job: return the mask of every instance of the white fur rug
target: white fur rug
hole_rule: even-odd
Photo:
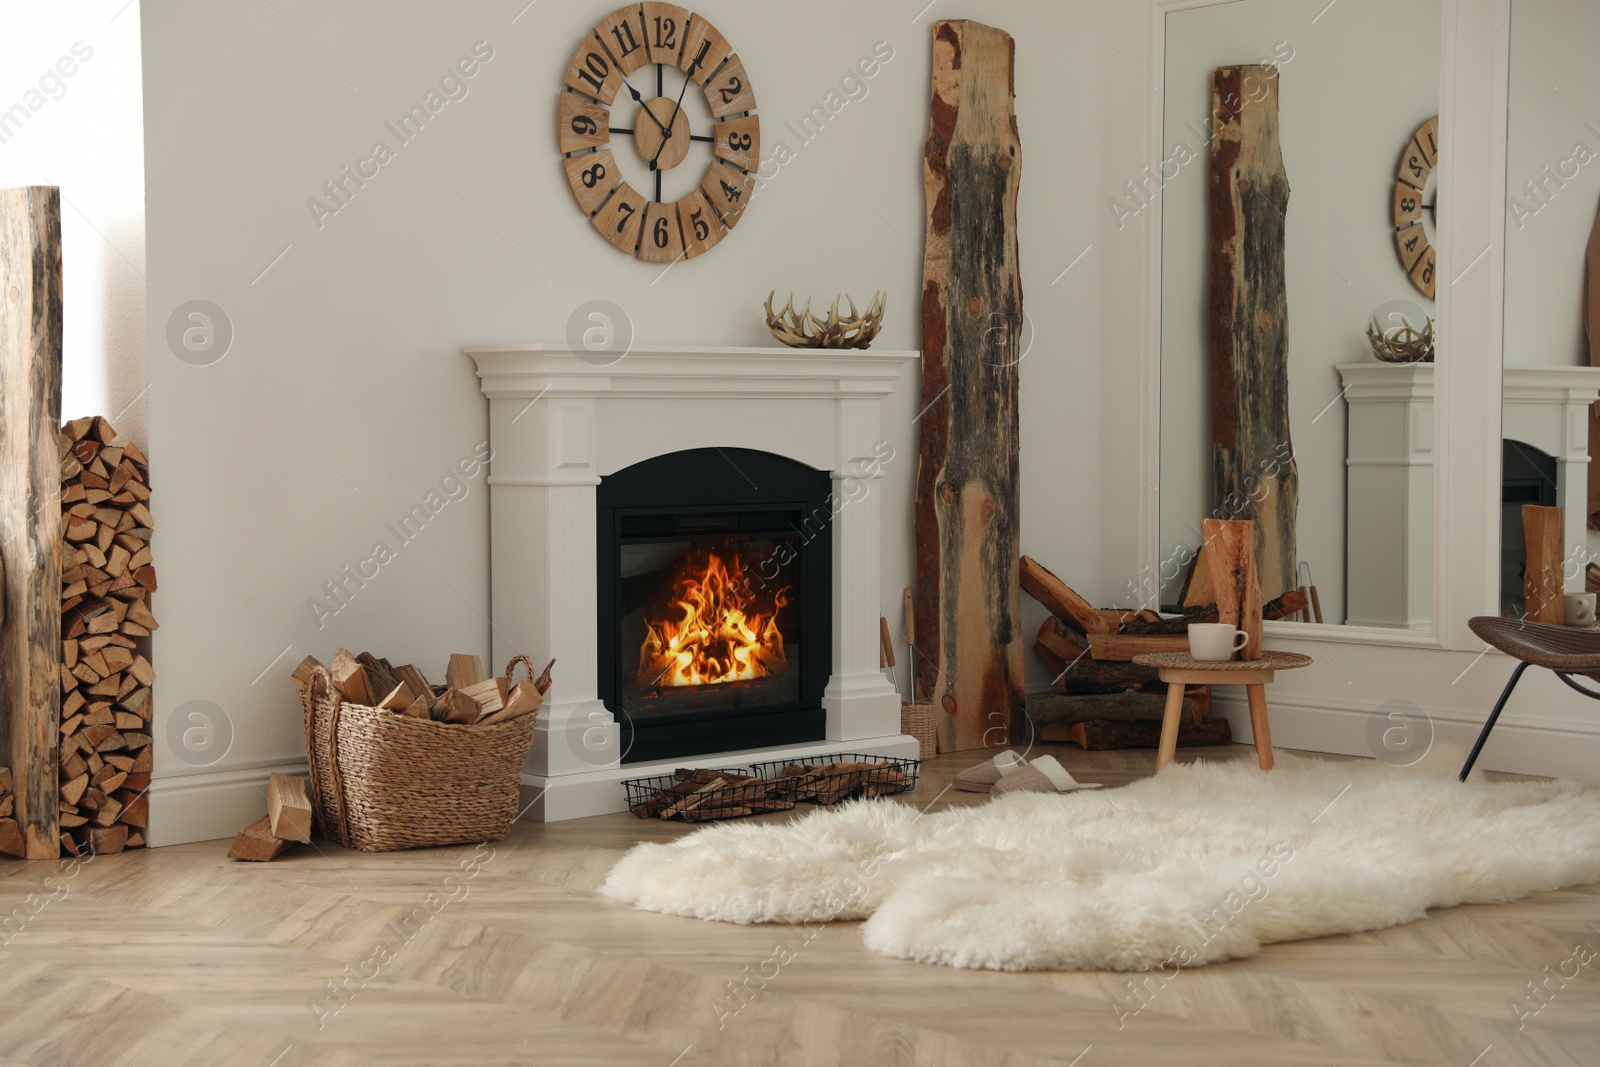
[[[1600,787],[1567,782],[1466,783],[1371,761],[1330,762],[1277,754],[1277,770],[1263,773],[1245,761],[1180,765],[1120,789],[1059,795],[1023,794],[928,814],[890,798],[859,802],[778,825],[729,822],[702,829],[670,844],[639,844],[614,866],[600,893],[651,911],[737,923],[808,923],[865,919],[864,944],[883,955],[962,967],[1001,969],[1136,969],[1190,966],[1252,955],[1262,944],[1382,928],[1423,918],[1426,909],[1514,900],[1532,892],[1600,882]]]

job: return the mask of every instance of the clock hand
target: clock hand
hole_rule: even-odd
[[[676,119],[681,112],[681,104],[688,86],[693,80],[693,76],[699,66],[699,56],[691,64],[686,73],[686,77],[670,121],[664,129],[667,135],[659,147],[655,156],[650,162],[649,169],[653,171],[657,170],[657,162],[661,153],[671,136],[671,128],[675,125]],[[705,48],[701,48],[704,55]]]
[[[624,79],[623,84],[628,90],[633,99],[641,106],[641,110],[653,121],[666,137],[670,138],[670,128],[662,123],[644,104],[643,98],[639,91]]]

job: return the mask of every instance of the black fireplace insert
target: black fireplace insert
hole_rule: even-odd
[[[725,751],[823,740],[825,729],[820,697],[831,673],[831,480],[828,474],[775,454],[745,449],[706,448],[661,455],[602,478],[598,491],[598,695],[621,723],[622,763],[637,763]]]

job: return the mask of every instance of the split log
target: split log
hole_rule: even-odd
[[[1253,546],[1262,599],[1274,598],[1295,585],[1298,480],[1290,436],[1289,413],[1285,226],[1290,191],[1279,144],[1279,80],[1270,66],[1221,66],[1214,72],[1210,182],[1211,286],[1209,305],[1213,416],[1212,421],[1216,515],[1255,521]],[[1246,82],[1262,91],[1245,91]]]
[[[267,815],[239,832],[228,852],[228,858],[257,862],[266,862],[276,859],[288,848],[289,842],[274,836]]]
[[[23,835],[15,817],[12,773],[9,768],[0,767],[0,854],[24,858],[26,851],[26,845]]]
[[[14,818],[28,859],[56,858],[60,855],[56,789],[63,683],[61,629],[61,468],[57,439],[61,410],[62,354],[62,287],[59,189],[38,186],[0,191],[0,514],[0,552],[9,576],[0,587],[0,757],[12,767],[14,781]]]
[[[1206,519],[1201,522],[1202,535],[1207,548],[1213,586],[1217,597],[1219,620],[1246,632],[1250,637],[1238,654],[1241,659],[1258,659],[1262,646],[1262,596],[1254,554],[1255,539],[1252,521]]]
[[[1186,634],[1158,635],[1149,636],[1116,634],[1091,634],[1088,638],[1091,655],[1096,660],[1128,661],[1138,654],[1157,652],[1188,651],[1188,639]]]
[[[151,563],[148,465],[142,453],[102,418],[90,417],[71,421],[59,429],[60,508],[67,524],[61,545],[63,568],[58,589],[61,624],[61,739],[56,786],[60,835],[54,848],[74,855],[145,846],[151,768],[151,687],[156,679],[149,658],[148,639],[158,624],[144,601],[157,585]],[[82,536],[83,525],[94,527]]]
[[[1563,546],[1563,513],[1562,508],[1522,505],[1525,552],[1524,590],[1525,602],[1525,617],[1528,621],[1558,625],[1564,624]]]
[[[1087,750],[1158,748],[1162,724],[1158,722],[1092,720],[1068,724],[1056,723],[1046,727],[1041,736],[1045,741],[1070,741]],[[1227,719],[1208,719],[1197,723],[1185,719],[1180,722],[1177,743],[1180,747],[1228,745],[1232,743],[1231,727]]]
[[[1018,562],[1019,580],[1021,588],[1063,622],[1083,634],[1112,632],[1115,628],[1103,615],[1050,571],[1029,556],[1023,555]]]
[[[447,668],[446,685],[450,688],[464,690],[485,680],[484,668],[480,656],[464,654],[451,654]]]
[[[267,793],[267,808],[270,831],[273,836],[283,840],[307,843],[311,840],[312,810],[304,780],[296,776],[272,773],[269,778]]]
[[[1165,693],[1123,692],[1112,694],[1078,695],[1044,694],[1029,695],[1027,702],[1027,714],[1036,729],[1053,722],[1073,722],[1094,720],[1145,721],[1160,722],[1164,714]],[[1186,695],[1184,705],[1185,719],[1192,719],[1194,712],[1193,699]]]
[[[1139,635],[1186,634],[1188,625],[1195,624],[1214,623],[1218,621],[1217,605],[1213,602],[1207,604],[1184,608],[1181,614],[1174,618],[1158,618],[1154,621],[1139,619],[1133,619],[1123,623],[1119,631],[1124,634]]]
[[[1069,695],[1107,694],[1132,691],[1165,692],[1165,685],[1159,681],[1159,669],[1126,661],[1097,659],[1086,655],[1067,669],[1056,686],[1057,692]]]
[[[926,231],[921,327],[922,383],[919,466],[916,489],[918,689],[943,708],[938,737],[941,751],[1004,746],[1024,707],[1024,656],[1017,564],[1020,553],[1018,367],[1024,322],[1017,233],[1020,146],[1014,114],[1014,42],[1007,34],[972,21],[937,21],[933,28],[931,123],[925,151]]]
[[[1308,602],[1306,594],[1298,590],[1290,590],[1262,605],[1262,619],[1267,620],[1277,620],[1288,619],[1305,610]]]
[[[459,689],[449,688],[435,701],[430,710],[432,719],[437,722],[445,722],[465,725],[474,723],[481,717],[478,703]]]

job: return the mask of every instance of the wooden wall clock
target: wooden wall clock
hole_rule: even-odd
[[[578,47],[567,70],[558,108],[559,143],[567,178],[581,210],[599,232],[617,248],[646,262],[666,263],[703,254],[727,236],[748,207],[760,158],[760,128],[750,76],[724,36],[704,18],[674,4],[647,2],[620,8],[599,22]],[[711,145],[712,160],[694,190],[674,201],[663,201],[663,176],[684,162],[694,141]],[[708,131],[694,131],[682,100],[692,84],[702,92],[713,120]],[[633,152],[649,172],[648,188],[640,192],[621,177],[615,153]],[[646,66],[655,66],[654,96],[648,99],[628,79]],[[670,66],[685,76],[676,100],[666,88],[666,71]]]
[[[1424,192],[1437,160],[1438,150],[1438,115],[1430,118],[1417,129],[1403,151],[1393,192],[1392,215],[1398,256],[1413,285],[1430,300],[1435,296],[1436,255],[1430,244],[1421,219],[1424,210],[1434,211],[1435,203],[1424,203]]]

